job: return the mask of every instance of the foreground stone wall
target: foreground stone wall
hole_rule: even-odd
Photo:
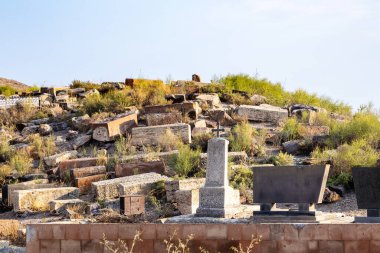
[[[87,252],[98,253],[105,253],[104,247],[100,243],[104,235],[109,241],[117,241],[117,239],[126,239],[130,244],[137,230],[141,231],[143,242],[137,243],[134,252],[143,253],[158,253],[165,252],[165,245],[163,240],[166,239],[176,231],[179,238],[184,238],[193,233],[194,238],[190,245],[192,252],[199,252],[200,245],[211,253],[216,252],[231,252],[230,247],[240,243],[244,246],[248,245],[252,235],[256,236],[261,235],[262,241],[253,252],[258,253],[278,252],[283,253],[351,253],[355,252],[368,253],[380,252],[380,224],[247,224],[33,224],[27,226],[27,253],[62,253],[66,252],[75,253],[83,253]]]

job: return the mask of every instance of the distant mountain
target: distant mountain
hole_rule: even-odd
[[[19,91],[24,91],[29,89],[31,87],[27,85],[17,81],[10,79],[8,79],[0,77],[0,87],[7,86],[11,87]]]

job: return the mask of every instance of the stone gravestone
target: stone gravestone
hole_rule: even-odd
[[[254,221],[289,222],[289,221],[306,222],[316,222],[315,211],[315,203],[321,203],[326,185],[329,172],[329,165],[314,165],[312,166],[288,166],[266,167],[257,167],[253,168],[254,172],[254,186],[253,197],[254,203],[260,203],[260,211],[254,211],[253,216]],[[289,203],[297,204],[299,208],[289,209],[276,209],[276,204]]]
[[[208,155],[206,177],[206,182],[204,187],[200,188],[199,194],[200,203],[195,216],[200,217],[208,217],[231,218],[235,216],[239,212],[240,200],[240,195],[238,190],[235,190],[229,186],[228,175],[228,140],[221,138],[213,138],[208,141]]]
[[[355,217],[355,222],[360,223],[380,223],[380,168],[358,167],[353,167],[352,172],[353,178],[358,208],[361,209],[367,209],[367,217]]]

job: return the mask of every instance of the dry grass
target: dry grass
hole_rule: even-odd
[[[179,239],[175,240],[174,238],[176,237],[177,233],[175,230],[172,235],[169,236],[169,239],[166,239],[164,240],[166,252],[169,253],[190,253],[189,243],[193,240],[194,236],[195,235],[188,235],[186,239],[184,240]]]
[[[183,145],[184,145],[182,141],[179,136],[175,135],[170,129],[165,130],[165,134],[160,136],[158,139],[158,145],[161,149],[161,150],[166,152],[168,151],[177,150]]]
[[[104,234],[103,235],[103,239],[100,243],[104,246],[107,251],[107,252],[118,253],[133,253],[135,247],[138,242],[142,242],[141,236],[142,232],[140,231],[136,231],[134,238],[130,247],[128,247],[127,241],[119,239],[117,240],[119,241],[113,242],[108,241]]]
[[[14,154],[13,154],[10,160],[9,164],[12,170],[16,170],[20,175],[24,175],[28,173],[31,169],[32,164],[32,160],[28,153],[24,151],[20,151]]]
[[[12,171],[11,167],[9,165],[5,164],[1,165],[0,166],[0,184],[3,184],[5,180],[6,176],[10,175],[10,174]]]

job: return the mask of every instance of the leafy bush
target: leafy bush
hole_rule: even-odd
[[[332,121],[330,126],[331,130],[330,135],[328,142],[329,147],[334,148],[345,143],[351,143],[357,140],[365,140],[376,148],[380,141],[380,122],[378,116],[374,114],[370,113],[357,113],[351,120],[342,122]]]
[[[284,124],[284,125],[281,131],[281,137],[282,141],[286,142],[287,141],[298,139],[300,138],[299,132],[300,128],[300,125],[295,118],[289,118]]]
[[[245,166],[240,166],[240,167],[236,169],[231,173],[230,180],[230,184],[232,188],[239,189],[240,191],[244,191],[249,189],[252,190],[253,188],[253,171],[249,168]]]
[[[312,153],[312,157],[316,159],[318,163],[326,163],[327,161],[331,161],[333,166],[334,172],[336,176],[343,172],[347,173],[351,173],[351,168],[355,166],[375,166],[377,161],[379,158],[379,153],[364,140],[357,140],[350,145],[346,144],[339,146],[335,153],[330,150],[326,150],[322,152],[319,150],[317,150]]]
[[[176,173],[179,177],[189,177],[195,175],[199,172],[200,166],[200,150],[192,150],[189,146],[185,145],[183,145],[183,146],[179,148],[179,152],[178,156],[171,162],[174,164],[174,168]]]
[[[255,147],[254,138],[258,133],[248,122],[241,122],[243,123],[238,123],[232,130],[228,138],[230,142],[229,146],[230,144],[231,151],[245,151],[248,155],[253,155]]]
[[[276,156],[274,156],[270,158],[270,162],[271,162],[276,166],[280,166],[293,165],[294,163],[294,157],[292,155],[285,153],[281,152]]]
[[[9,86],[1,86],[0,89],[0,95],[4,95],[4,96],[8,97],[12,95],[16,94],[17,90]]]
[[[331,186],[337,185],[341,185],[345,187],[347,189],[353,189],[353,187],[354,187],[352,174],[347,172],[342,172],[339,174],[334,176],[328,180],[328,185],[333,185]]]
[[[11,153],[11,149],[8,141],[6,137],[2,135],[0,135],[0,160],[5,161],[7,161],[10,157]]]

